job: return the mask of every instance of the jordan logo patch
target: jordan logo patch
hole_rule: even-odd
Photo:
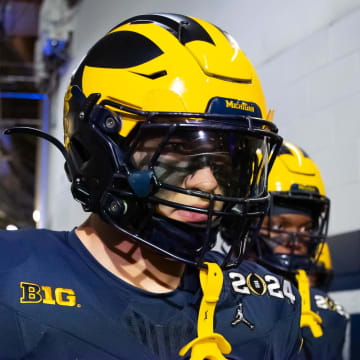
[[[255,325],[253,324],[245,318],[243,311],[243,304],[241,303],[239,303],[236,309],[235,315],[233,320],[231,324],[234,327],[242,322],[243,323],[249,327],[252,331],[255,327]]]

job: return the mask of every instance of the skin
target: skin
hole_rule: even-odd
[[[186,174],[186,170],[189,163],[190,154],[184,153],[184,148],[183,141],[179,139],[172,139],[171,144],[177,144],[176,150],[164,150],[157,162],[165,165],[171,166],[172,171],[178,173],[178,179],[183,179],[181,183],[173,183],[174,179],[170,177],[165,178],[165,183],[169,181],[174,185],[184,188],[184,189],[199,190],[209,193],[222,195],[223,192],[209,167],[205,167],[183,178],[183,174]],[[175,220],[194,223],[199,222],[203,222],[207,220],[207,215],[195,212],[177,209],[160,204],[157,209],[161,214]],[[166,190],[162,190],[156,195],[160,198],[173,202],[205,209],[209,207],[209,201],[204,199]],[[142,168],[143,164],[147,164],[149,161],[152,153],[156,150],[162,138],[155,138],[146,141],[134,155],[133,158],[138,168]],[[214,206],[214,210],[219,210],[223,207],[221,202],[215,202]],[[201,143],[202,149],[204,151],[204,145],[209,145],[206,150],[211,151],[211,145]],[[155,172],[160,171],[155,169]]]
[[[181,186],[186,189],[195,189],[210,193],[223,194],[218,184],[209,167],[207,167],[197,171],[196,173],[188,175],[184,180]],[[177,209],[160,204],[158,208],[162,214],[172,219],[184,222],[203,222],[207,220],[207,215],[190,211]],[[207,208],[209,205],[209,200],[169,191],[161,194],[162,197],[167,199],[167,200],[200,208]],[[222,206],[221,202],[216,202],[214,206],[214,210],[220,210]]]
[[[172,291],[178,287],[185,268],[183,263],[165,258],[147,247],[141,245],[101,220],[96,214],[92,214],[86,221],[75,230],[79,239],[96,260],[107,270],[124,281],[138,288],[155,293],[164,293]],[[184,189],[196,189],[211,193],[221,194],[221,190],[210,169],[205,167],[185,177],[181,185]],[[159,210],[166,216],[172,219],[184,222],[201,222],[207,219],[206,215],[183,210],[179,210],[166,206],[160,205]],[[163,192],[162,196],[174,202],[206,208],[208,204],[208,200],[173,192]],[[222,204],[214,204],[217,209]]]
[[[299,232],[305,235],[310,231],[312,227],[312,220],[310,216],[298,214],[285,213],[280,215],[272,217],[272,225],[274,229],[280,230],[284,230],[290,232]],[[308,255],[306,241],[309,239],[305,236],[301,240],[294,243],[290,241],[285,241],[281,244],[278,245],[273,249],[274,253],[289,254],[293,251],[294,255]],[[316,275],[308,274],[309,283],[312,288],[316,283]],[[263,223],[263,227],[269,227],[269,219],[270,218],[266,217]],[[278,236],[278,233],[272,232],[270,234],[271,237]]]
[[[306,243],[309,239],[305,236],[310,230],[312,226],[312,220],[310,216],[300,214],[284,213],[276,216],[272,216],[272,228],[278,230],[283,230],[289,232],[295,232],[302,233],[305,235],[302,239],[298,239],[298,241],[294,242],[290,240],[284,235],[284,241],[280,244],[274,247],[273,251],[276,253],[289,254],[293,252],[296,255],[307,255],[307,248]],[[269,225],[269,219],[267,216],[264,220],[262,227],[266,229]],[[270,236],[271,238],[279,236],[279,233],[274,232],[270,232]]]

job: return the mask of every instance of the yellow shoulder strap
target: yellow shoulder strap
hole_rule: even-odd
[[[322,321],[321,317],[317,314],[311,310],[310,291],[309,281],[305,271],[300,269],[301,270],[297,270],[296,279],[298,283],[298,289],[301,296],[301,301],[302,305],[301,314],[300,327],[305,327],[305,326],[309,327],[312,333],[315,338],[323,336],[322,326],[321,328]]]
[[[179,355],[183,356],[192,348],[190,360],[202,360],[206,359],[211,360],[227,360],[222,354],[229,354],[231,351],[231,346],[225,338],[220,334],[214,333],[213,329],[215,308],[220,295],[223,283],[223,274],[221,268],[215,263],[205,263],[208,268],[206,269],[202,268],[200,271],[200,281],[203,294],[198,317],[197,332],[198,330],[198,337],[186,345],[179,351]]]

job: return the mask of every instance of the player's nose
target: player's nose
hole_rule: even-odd
[[[285,243],[283,245],[287,248],[288,248],[290,252],[294,252],[293,253],[298,255],[302,255],[306,254],[307,250],[306,246],[304,244],[300,239],[292,237],[289,237]]]
[[[197,189],[205,192],[214,193],[215,191],[218,187],[218,183],[213,173],[210,168],[211,167],[206,167],[199,169],[192,174],[188,175],[185,180],[185,188],[188,189]]]

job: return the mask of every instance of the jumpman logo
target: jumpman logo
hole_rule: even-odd
[[[237,325],[242,322],[245,324],[252,330],[255,328],[255,325],[250,322],[244,317],[243,310],[243,304],[241,303],[239,303],[236,309],[235,316],[231,324],[232,324],[233,327]]]

